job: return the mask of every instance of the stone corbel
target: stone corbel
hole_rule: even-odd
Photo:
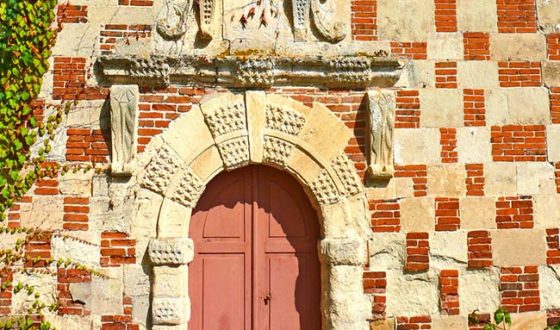
[[[394,173],[394,159],[393,155],[394,145],[393,137],[394,133],[395,99],[395,95],[393,91],[383,90],[373,90],[367,92],[368,116],[368,128],[367,151],[368,175],[374,179],[388,179],[392,177]]]
[[[111,134],[112,155],[111,174],[117,176],[128,176],[132,175],[134,166],[133,162],[136,154],[138,115],[138,107],[139,89],[137,85],[112,85],[110,92]]]
[[[194,254],[194,245],[192,240],[187,238],[161,238],[159,239],[152,239],[149,244],[148,251],[152,263],[156,265],[184,265],[189,263],[193,260]]]
[[[363,265],[366,260],[366,247],[363,241],[358,239],[346,238],[325,238],[320,243],[320,256],[329,264],[335,266],[343,265],[358,266]]]

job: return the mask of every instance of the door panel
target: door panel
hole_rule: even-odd
[[[189,268],[189,285],[192,313],[189,329],[200,330],[229,329],[233,330],[266,329],[320,329],[320,267],[317,255],[317,241],[319,237],[319,226],[317,217],[299,183],[287,174],[268,167],[249,166],[242,169],[220,174],[209,183],[191,218],[190,235],[195,245],[195,257]]]

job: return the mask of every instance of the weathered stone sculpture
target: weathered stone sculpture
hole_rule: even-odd
[[[164,39],[175,40],[183,36],[187,28],[187,18],[192,6],[192,1],[188,0],[183,3],[179,3],[173,0],[168,0],[163,7],[158,16],[156,27],[157,31]]]
[[[394,110],[395,108],[395,100],[394,93],[390,91],[384,91],[376,90],[367,92],[368,102],[368,129],[369,127],[367,155],[368,172],[372,178],[382,179],[392,177],[394,172],[393,155]]]
[[[110,92],[111,118],[112,156],[111,170],[113,175],[122,176],[132,175],[132,162],[135,154],[136,146],[138,99],[139,90],[137,85],[113,85]]]

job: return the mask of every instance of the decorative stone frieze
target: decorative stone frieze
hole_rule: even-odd
[[[192,239],[182,237],[184,238],[169,238],[153,239],[150,241],[148,250],[151,262],[157,265],[177,265],[186,264],[192,261],[194,253],[194,247]]]
[[[189,55],[178,57],[152,56],[148,58],[141,58],[126,56],[109,55],[99,59],[103,74],[109,81],[123,83],[127,82],[142,85],[167,85],[171,82],[178,84],[188,81],[202,85],[232,87],[267,87],[273,85],[322,86],[344,88],[361,88],[370,86],[387,87],[394,86],[400,75],[400,65],[395,59],[372,56],[335,56],[331,57],[313,56],[291,57],[269,56],[265,58],[258,57],[246,58],[230,56],[211,58],[201,56]]]

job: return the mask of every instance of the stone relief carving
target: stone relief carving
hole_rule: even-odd
[[[160,148],[158,153],[152,158],[151,162],[147,165],[145,176],[142,185],[147,188],[157,193],[163,194],[170,184],[172,176],[181,169],[182,162],[176,154],[169,147],[165,146]]]
[[[139,90],[137,85],[115,85],[111,87],[110,93],[111,135],[112,155],[111,174],[119,176],[132,175],[133,166],[132,162],[136,152],[136,144],[138,108],[138,100]]]
[[[393,176],[394,172],[393,149],[394,116],[395,106],[395,97],[393,92],[376,90],[367,92],[368,102],[368,125],[369,129],[367,151],[368,173],[374,178],[389,178]]]
[[[276,130],[290,135],[297,136],[305,123],[305,118],[303,115],[292,109],[268,104],[266,108],[265,116],[266,118],[266,127],[269,129]]]
[[[165,39],[172,40],[176,40],[183,36],[187,29],[187,19],[192,7],[191,0],[188,0],[181,3],[174,0],[167,0],[158,15],[158,18],[156,24],[156,31]]]
[[[281,166],[282,168],[286,167],[287,159],[291,155],[294,148],[294,145],[284,140],[275,137],[269,136],[264,136],[263,162]]]
[[[156,265],[176,265],[187,264],[192,261],[194,254],[194,244],[192,240],[188,238],[166,238],[164,239],[152,239],[149,244],[148,251],[151,261]]]
[[[350,17],[349,12],[349,4],[347,0],[311,0],[311,7],[314,23],[320,35],[324,37],[328,41],[332,43],[336,43],[344,39],[348,33]]]
[[[341,154],[332,161],[331,165],[337,174],[345,189],[345,194],[348,196],[353,196],[357,194],[362,192],[362,186],[360,179],[352,162],[348,158],[345,154]]]
[[[200,27],[200,36],[204,39],[212,39],[215,28],[214,26],[214,18],[216,6],[216,0],[198,0],[199,7]]]
[[[194,207],[204,188],[204,184],[201,179],[188,168],[186,168],[181,175],[174,192],[171,195],[171,200],[175,201],[187,207]]]
[[[318,203],[322,205],[329,204],[336,204],[339,200],[339,194],[335,184],[327,171],[328,170],[323,169],[316,179],[311,183],[311,188],[315,197],[317,198]]]
[[[222,107],[211,113],[204,113],[206,121],[211,132],[214,138],[231,132],[246,129],[246,122],[245,107],[243,103],[235,103],[237,104],[227,105]]]
[[[186,323],[187,319],[188,313],[186,312],[188,303],[187,302],[188,298],[155,298],[152,304],[152,308],[153,324],[165,324],[176,325]]]
[[[274,62],[269,59],[260,59],[256,58],[237,62],[236,69],[236,74],[239,84],[243,86],[268,87],[274,85]]]
[[[232,139],[218,144],[218,149],[222,158],[223,162],[227,169],[230,170],[248,165],[250,160],[249,155],[249,147],[248,136],[243,136],[238,138]]]

